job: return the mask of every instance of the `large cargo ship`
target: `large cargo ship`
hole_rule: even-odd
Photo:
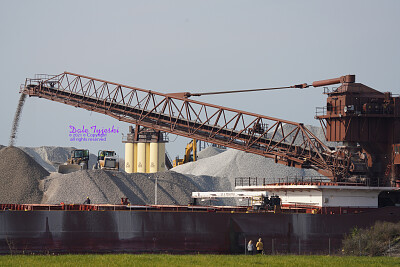
[[[397,188],[371,188],[360,186],[346,186],[341,189],[320,182],[295,186],[288,184],[262,185],[242,185],[237,188],[250,190],[264,190],[270,194],[280,193],[283,203],[261,209],[248,206],[231,207],[227,206],[173,206],[159,205],[139,206],[122,203],[118,205],[37,205],[29,204],[25,205],[5,204],[0,205],[0,253],[133,253],[245,253],[245,244],[250,240],[263,239],[265,254],[286,253],[313,254],[326,254],[337,253],[340,249],[343,237],[355,228],[369,227],[378,221],[400,222],[400,207],[394,206],[379,207],[379,202],[383,203],[387,194],[396,194]],[[338,205],[338,200],[345,201],[350,198],[354,199],[346,205]]]
[[[339,250],[343,236],[355,227],[368,227],[379,221],[400,222],[399,191],[400,175],[400,98],[388,92],[380,92],[355,81],[355,75],[347,75],[338,78],[284,87],[191,94],[190,92],[166,94],[115,83],[68,72],[53,76],[40,76],[27,80],[21,89],[21,93],[105,114],[124,122],[220,145],[271,158],[277,163],[292,167],[314,170],[327,178],[323,181],[306,181],[271,184],[261,183],[238,184],[236,189],[252,191],[265,191],[282,199],[282,205],[275,205],[273,209],[249,209],[241,207],[91,205],[57,205],[53,206],[17,205],[2,205],[0,216],[0,251],[4,253],[44,251],[59,253],[68,252],[162,252],[244,253],[247,240],[263,238],[266,253],[332,253]],[[193,100],[191,96],[289,88],[320,87],[339,83],[339,88],[323,89],[328,96],[326,107],[318,108],[316,116],[324,130],[326,141],[339,142],[342,146],[330,147],[319,139],[302,124]],[[134,149],[139,134],[137,130],[130,144],[126,148]],[[127,151],[133,156],[135,151]]]

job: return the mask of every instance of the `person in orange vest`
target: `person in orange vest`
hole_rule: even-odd
[[[256,244],[257,254],[263,254],[263,245],[262,240],[263,239],[259,238],[257,243]]]

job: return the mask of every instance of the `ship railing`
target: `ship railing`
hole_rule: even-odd
[[[384,103],[364,103],[364,106],[350,105],[340,105],[330,106],[316,107],[315,116],[317,118],[321,116],[332,115],[351,115],[355,116],[376,114],[379,115],[394,115],[394,107],[391,105],[387,105]]]
[[[326,176],[294,176],[296,177],[273,178],[246,177],[241,177],[235,178],[235,187],[244,186],[256,186],[277,185],[320,185],[357,186],[369,186],[369,179],[364,178],[354,182],[332,182],[332,179]]]

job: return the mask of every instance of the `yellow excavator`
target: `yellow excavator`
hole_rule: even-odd
[[[185,154],[183,159],[179,159],[177,156],[175,160],[173,160],[173,167],[175,167],[184,164],[188,162],[196,161],[197,159],[197,144],[196,139],[194,139],[189,143],[188,143],[185,150]]]
[[[66,163],[59,165],[58,172],[61,173],[65,174],[81,170],[87,170],[88,168],[89,154],[89,150],[85,149],[73,149]]]
[[[99,169],[112,170],[119,171],[119,160],[117,155],[115,151],[99,150],[96,164],[93,167],[93,169]]]

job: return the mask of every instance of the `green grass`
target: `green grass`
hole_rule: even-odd
[[[0,266],[166,266],[170,267],[181,266],[258,266],[334,266],[400,266],[400,258],[384,257],[359,257],[317,256],[279,256],[257,255],[252,256],[238,255],[167,255],[153,254],[133,255],[123,254],[121,255],[78,255],[38,256],[34,255],[28,256],[22,255],[4,256],[0,256]]]

